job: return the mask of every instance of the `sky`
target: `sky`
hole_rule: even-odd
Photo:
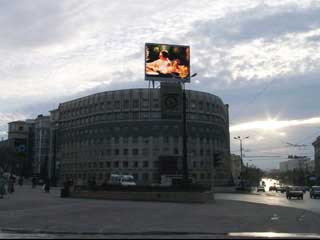
[[[313,148],[311,144],[320,134],[319,90],[320,56],[320,1],[302,0],[235,0],[183,1],[121,0],[115,1],[93,0],[89,1],[79,0],[51,1],[47,0],[0,0],[0,138],[7,138],[7,122],[35,117],[39,114],[47,114],[61,102],[98,92],[118,89],[148,87],[148,83],[144,79],[144,44],[148,42],[190,45],[191,53],[191,71],[198,74],[186,88],[208,92],[219,96],[230,108],[231,153],[239,154],[239,141],[234,139],[235,136],[250,137],[244,141],[244,162],[265,169],[277,168],[280,161],[285,160],[288,154],[305,155],[313,157]],[[295,144],[305,144],[305,147],[290,147],[287,142]]]

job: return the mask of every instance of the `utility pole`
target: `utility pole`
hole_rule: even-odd
[[[241,164],[240,173],[241,179],[241,183],[243,180],[243,173],[244,175],[243,169],[243,165],[244,167],[243,162],[243,148],[242,141],[249,138],[249,136],[248,136],[243,139],[242,140],[240,136],[236,137],[233,138],[240,141],[240,150]]]
[[[183,128],[183,167],[183,181],[186,186],[189,182],[188,170],[187,151],[187,135],[186,116],[186,99],[185,86],[183,82],[182,96],[183,98],[183,104],[182,102],[183,108],[182,120]]]

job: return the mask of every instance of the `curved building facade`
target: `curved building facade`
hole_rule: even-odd
[[[108,91],[99,93],[60,104],[55,113],[58,117],[56,127],[57,160],[60,164],[60,179],[71,178],[75,179],[82,178],[85,182],[90,178],[95,177],[98,184],[109,178],[110,174],[132,174],[139,184],[146,184],[159,183],[160,175],[159,171],[160,165],[159,159],[163,156],[182,156],[182,148],[183,144],[181,115],[174,117],[170,111],[170,107],[181,104],[174,101],[165,101],[160,89],[127,89],[129,90]],[[224,104],[220,98],[212,94],[196,91],[186,90],[186,101],[188,152],[188,162],[189,174],[198,182],[205,184],[210,182],[212,172],[210,167],[212,162],[214,152],[220,151],[225,153],[223,164],[217,170],[215,176],[217,185],[227,184],[231,178],[228,105]],[[182,108],[178,108],[180,113]]]

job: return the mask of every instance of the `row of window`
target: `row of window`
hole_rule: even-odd
[[[161,119],[161,112],[120,112],[118,113],[112,113],[100,114],[98,115],[79,118],[73,120],[65,121],[60,123],[60,127],[72,127],[82,125],[93,124],[99,122],[109,121],[124,120],[138,120],[157,119]],[[201,114],[187,113],[187,118],[188,120],[192,120],[205,121],[212,122],[224,125],[227,122],[223,118],[215,115],[207,114]]]
[[[72,170],[80,169],[78,170],[85,169],[93,169],[114,168],[114,169],[121,168],[147,168],[151,167],[155,168],[159,168],[159,161],[129,161],[108,161],[104,162],[82,162],[74,163],[76,162],[70,163],[62,163],[61,167],[65,170],[69,170],[74,169]],[[211,167],[211,162],[209,161],[193,161],[192,163],[192,167],[195,168],[201,168],[205,167],[207,168]]]
[[[96,157],[97,158],[107,156],[121,156],[119,155],[126,156],[139,156],[137,155],[145,156],[149,156],[150,152],[149,148],[137,149],[139,148],[130,149],[126,148],[122,149],[115,148],[117,149],[107,149],[99,151],[98,150],[82,151],[78,153],[79,152],[68,152],[62,153],[62,157],[65,158],[79,158],[77,157],[81,158],[79,159]],[[160,149],[155,147],[152,151],[154,156],[158,156],[160,153]],[[172,154],[177,155],[180,153],[178,147],[176,147],[172,149]],[[167,147],[162,149],[162,152],[165,153],[169,154],[171,149]],[[196,151],[194,151],[194,155],[196,155]]]
[[[152,98],[151,106],[148,98],[143,98],[142,100],[134,99],[131,102],[129,99],[125,99],[121,102],[120,100],[109,101],[111,100],[88,104],[82,104],[79,102],[70,108],[69,107],[65,108],[63,105],[60,107],[60,111],[61,119],[64,119],[76,117],[93,113],[109,111],[118,111],[123,110],[138,109],[140,108],[145,109],[149,109],[150,106],[155,109],[160,109],[160,99],[156,98]],[[203,112],[207,112],[224,114],[225,112],[224,106],[217,104],[208,102],[192,100],[187,99],[186,105],[187,109],[196,110]]]
[[[109,137],[105,136],[107,131],[103,128],[99,129],[93,129],[79,130],[69,131],[60,136],[62,140],[66,139],[80,138],[84,140],[90,140],[85,137],[91,137],[90,141],[94,140],[94,143],[118,144],[122,143],[123,144],[134,143],[134,144],[138,143],[147,144],[151,142],[155,144],[166,143],[179,143],[180,136],[171,136],[173,137],[165,136],[159,137],[155,136],[145,137],[140,136],[124,137]],[[198,140],[200,145],[205,144],[210,144],[211,138],[207,137],[200,137],[196,138],[192,137],[188,137],[188,142],[192,144],[197,144]],[[162,127],[156,127],[152,128],[152,131],[168,131],[170,129],[167,125]],[[121,131],[120,127],[115,127],[114,130],[117,131]],[[191,127],[191,131],[196,131],[196,128]],[[178,126],[174,126],[171,128],[176,130]],[[104,136],[105,137],[100,137],[99,134]],[[209,131],[209,128],[205,130]],[[123,129],[127,130],[126,128]]]
[[[106,156],[112,157],[117,156],[139,156],[137,155],[145,156],[149,156],[151,151],[147,148],[139,149],[135,148],[130,150],[130,149],[125,148],[123,149],[119,149],[115,148],[117,149],[108,149],[97,151],[99,150],[95,150],[76,152],[66,152],[61,154],[63,159],[67,161],[69,160],[67,159],[83,159],[102,158]],[[188,153],[191,157],[195,157],[199,156],[202,157],[206,156],[207,157],[211,157],[212,153],[213,152],[209,149],[197,149],[191,148],[193,149],[188,149]],[[181,154],[181,153],[178,147],[171,149],[167,147],[162,149],[161,153],[164,154],[170,154],[177,155]],[[160,154],[160,149],[158,148],[153,148],[152,151],[152,155],[155,156],[159,156]]]

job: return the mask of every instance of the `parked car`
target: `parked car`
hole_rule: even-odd
[[[302,191],[305,193],[308,191],[309,191],[309,187],[307,186],[301,186]]]
[[[276,186],[270,186],[269,189],[269,191],[276,191]]]
[[[303,189],[300,187],[289,187],[287,190],[286,195],[287,199],[296,198],[301,199],[302,201],[303,197],[304,193],[303,194]]]
[[[320,186],[313,186],[312,188],[311,186],[310,193],[310,198],[316,198],[320,197]]]
[[[258,192],[265,192],[265,190],[264,186],[258,186],[257,191]]]
[[[133,176],[131,175],[125,175],[111,174],[109,182],[112,185],[129,186],[136,186],[136,184]]]
[[[281,186],[282,187],[278,187],[276,188],[276,192],[286,193],[285,192],[287,191],[287,187]]]

